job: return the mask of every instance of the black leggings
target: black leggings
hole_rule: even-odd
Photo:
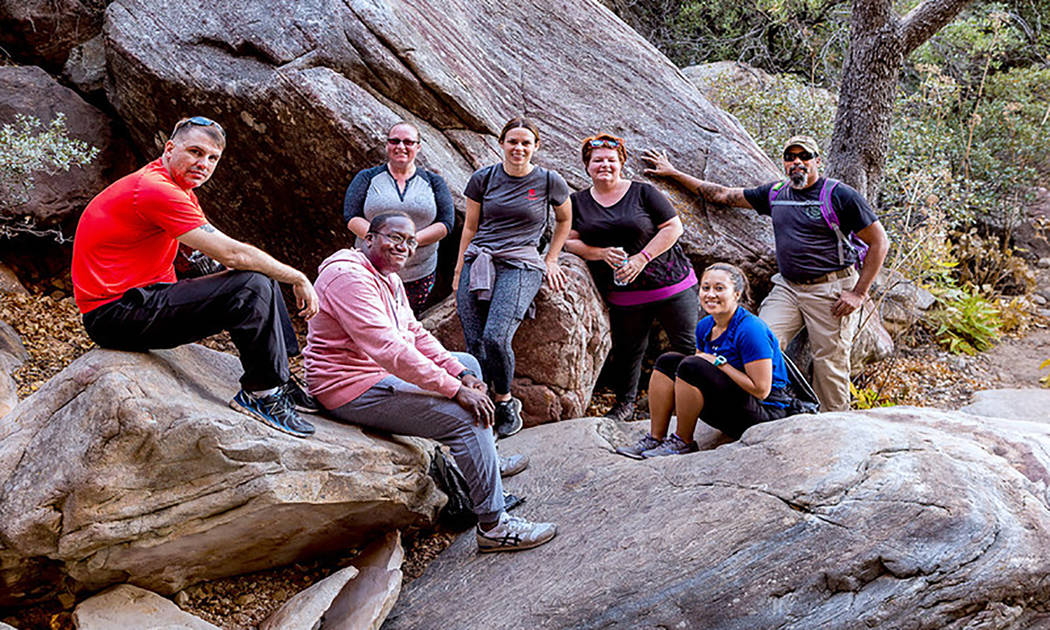
[[[739,438],[745,430],[756,424],[782,418],[787,415],[787,409],[765,404],[742,389],[722,371],[707,360],[698,356],[688,356],[675,352],[669,352],[659,356],[653,368],[673,380],[678,379],[700,390],[705,401],[699,416],[704,422],[735,439]]]

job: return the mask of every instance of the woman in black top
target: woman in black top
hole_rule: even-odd
[[[572,230],[564,248],[586,259],[592,274],[609,307],[612,343],[612,372],[617,403],[605,416],[619,420],[629,419],[633,414],[642,360],[653,321],[658,320],[668,336],[674,351],[692,355],[695,348],[693,335],[698,319],[697,277],[677,242],[683,231],[681,220],[665,196],[649,184],[622,179],[622,168],[627,156],[623,140],[612,135],[600,134],[583,141],[582,157],[593,186],[572,195]]]

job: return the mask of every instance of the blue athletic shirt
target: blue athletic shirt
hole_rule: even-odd
[[[729,364],[745,373],[745,364],[762,359],[772,359],[772,390],[788,387],[787,372],[777,338],[765,322],[739,305],[726,330],[716,340],[709,339],[714,325],[714,318],[709,315],[700,320],[696,329],[697,349],[701,352],[724,356]],[[784,402],[761,401],[765,404],[780,407],[786,407]]]

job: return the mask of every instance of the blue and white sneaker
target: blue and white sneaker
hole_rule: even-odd
[[[479,552],[515,551],[533,548],[549,542],[557,533],[557,526],[553,523],[534,523],[520,517],[510,515],[505,511],[500,514],[500,519],[497,525],[487,532],[482,530],[479,523],[476,529],[476,538]]]
[[[230,407],[252,417],[273,428],[293,436],[303,438],[307,437],[315,432],[315,427],[301,418],[286,395],[280,391],[274,394],[266,396],[256,396],[241,389],[230,402]]]

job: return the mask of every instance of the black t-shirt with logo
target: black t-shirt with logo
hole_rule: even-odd
[[[799,191],[785,184],[780,191],[773,212],[769,203],[769,191],[778,181],[744,190],[744,197],[758,213],[771,216],[774,230],[776,257],[779,271],[786,279],[796,282],[806,281],[857,263],[857,252],[848,244],[844,244],[845,265],[840,262],[838,254],[838,240],[833,230],[827,225],[820,211],[819,197],[825,178],[821,177],[813,185]],[[840,182],[832,191],[831,202],[844,234],[860,231],[878,220],[865,199],[852,187]]]

